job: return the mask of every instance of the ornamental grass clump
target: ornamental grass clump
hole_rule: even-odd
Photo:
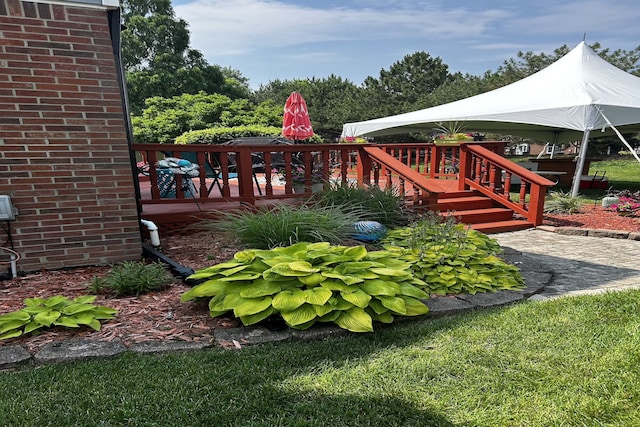
[[[427,314],[428,308],[421,300],[429,297],[422,289],[427,285],[413,276],[409,262],[396,259],[393,253],[386,251],[368,252],[364,246],[333,246],[327,242],[313,243],[301,242],[291,246],[275,248],[271,250],[248,250],[236,253],[233,260],[198,271],[187,279],[204,281],[183,294],[181,298],[183,302],[209,297],[210,316],[217,317],[230,311],[246,325],[251,325],[278,314],[290,328],[305,330],[317,322],[332,322],[344,329],[354,332],[373,332],[373,322],[391,323],[396,316],[414,316]]]
[[[146,264],[147,263],[136,261],[128,261],[113,267],[111,271],[103,278],[94,277],[89,287],[89,291],[95,293],[109,293],[116,296],[133,295],[139,295],[150,292],[164,289],[175,280],[173,276],[164,264],[158,262]]]
[[[118,311],[111,308],[92,304],[97,296],[81,296],[71,300],[63,296],[54,296],[47,298],[28,298],[24,300],[25,308],[12,312],[0,315],[0,340],[13,338],[32,333],[38,333],[41,328],[59,326],[76,328],[87,326],[97,331],[101,329],[101,320],[113,319]]]
[[[201,221],[199,228],[224,232],[232,234],[236,237],[247,247],[259,249],[266,249],[294,244],[300,242],[324,242],[337,243],[344,242],[352,231],[352,225],[363,218],[360,210],[337,206],[321,206],[313,204],[306,204],[298,206],[282,205],[270,208],[262,208],[256,212],[247,210],[228,212],[216,212],[216,219]]]
[[[569,192],[556,191],[558,192],[551,192],[545,202],[544,209],[544,213],[567,214],[572,214],[580,212],[580,208],[582,204],[581,198],[572,196]]]
[[[407,227],[391,230],[381,242],[386,250],[395,254],[397,259],[410,263],[413,274],[426,283],[425,292],[442,295],[448,294],[488,292],[492,291],[521,289],[525,284],[518,268],[507,263],[496,255],[502,251],[497,241],[477,231],[465,228],[464,224],[455,224],[453,216],[443,220],[435,214],[429,214],[422,220]]]
[[[316,203],[323,206],[337,206],[343,209],[357,209],[361,214],[363,220],[375,221],[389,227],[407,224],[407,212],[403,195],[397,188],[384,189],[377,186],[361,187],[356,183],[331,183],[328,189],[320,194]]]

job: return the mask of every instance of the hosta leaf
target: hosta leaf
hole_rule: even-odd
[[[341,292],[341,295],[344,300],[349,302],[358,307],[363,308],[367,307],[372,297],[363,290],[356,290],[358,291],[348,293],[346,292]]]
[[[248,263],[247,265],[241,265],[234,267],[226,269],[221,270],[217,273],[219,274],[226,277],[233,275],[242,271],[248,268],[249,267]]]
[[[389,309],[382,304],[377,298],[372,298],[370,302],[369,303],[369,308],[373,310],[376,314],[381,314],[385,313],[389,311]]]
[[[405,270],[409,267],[408,263],[399,259],[395,258],[387,257],[382,257],[384,258],[379,258],[375,259],[375,261],[383,264],[387,267],[385,268],[396,269]]]
[[[335,321],[338,326],[352,332],[373,332],[372,319],[362,308],[355,307],[345,311],[343,311]]]
[[[23,310],[20,310],[16,311],[0,315],[0,322],[4,321],[8,321],[21,320],[28,321],[32,318],[31,317],[29,313]]]
[[[324,304],[326,305],[313,305],[314,311],[315,309],[317,317],[322,317],[335,310],[334,309],[333,306],[329,304]]]
[[[240,318],[242,322],[245,326],[256,324],[272,315],[276,311],[271,306],[263,311],[252,315],[242,316]]]
[[[0,340],[8,339],[18,337],[23,334],[21,330],[14,330],[16,331],[12,331],[2,334],[0,334]]]
[[[244,298],[255,298],[269,295],[273,295],[281,290],[281,286],[274,282],[260,281],[260,282],[247,285],[247,286],[239,292],[240,296]]]
[[[416,298],[403,296],[400,298],[404,299],[406,311],[405,316],[413,316],[424,315],[429,312],[429,308],[423,303]]]
[[[43,325],[41,325],[34,321],[30,322],[24,327],[24,332],[23,332],[25,335],[34,331],[38,329],[43,327]]]
[[[28,307],[35,307],[42,306],[44,302],[44,300],[40,298],[35,297],[33,298],[27,298],[23,300],[24,304]]]
[[[272,267],[279,264],[287,264],[293,261],[292,257],[287,256],[278,255],[273,257],[265,258],[261,261],[271,267]]]
[[[256,255],[255,256],[255,251],[247,250],[245,251],[238,252],[234,254],[234,259],[239,262],[244,263],[250,263],[255,259]]]
[[[332,311],[316,319],[319,322],[335,322],[335,321],[342,313],[342,311]]]
[[[306,302],[313,305],[317,305],[321,306],[326,304],[333,294],[331,290],[325,288],[319,287],[315,287],[317,288],[309,289],[303,291],[305,294]]]
[[[394,316],[389,311],[379,314],[374,311],[368,311],[367,313],[371,316],[374,321],[377,321],[383,323],[389,324],[393,322],[394,318]]]
[[[328,279],[326,277],[319,273],[312,273],[307,276],[300,276],[299,275],[298,280],[305,285],[310,286],[315,286],[323,282]]]
[[[342,274],[353,274],[354,272],[358,272],[369,269],[373,267],[384,267],[384,264],[368,261],[369,262],[362,261],[358,262],[346,262],[336,266],[335,270]]]
[[[66,317],[62,316],[56,320],[53,324],[68,327],[79,327],[78,323],[73,319],[69,317]]]
[[[398,314],[405,315],[406,313],[406,308],[404,299],[398,297],[384,296],[378,296],[375,298],[379,299],[383,306]]]
[[[305,253],[308,249],[309,243],[305,242],[301,242],[285,247],[278,247],[271,250],[284,255],[295,256],[300,252]]]
[[[339,280],[327,279],[320,284],[321,287],[334,291],[343,291],[352,292],[360,288],[357,286],[350,286]]]
[[[273,267],[267,270],[262,273],[262,277],[267,281],[280,282],[284,282],[291,281],[292,279],[297,281],[298,274],[305,274],[303,273],[294,274],[286,275],[282,275],[273,270]]]
[[[223,282],[227,282],[250,281],[262,277],[262,273],[252,272],[242,272],[244,273],[239,273],[226,277],[222,277],[217,280]]]
[[[97,296],[91,295],[87,295],[83,296],[80,296],[73,299],[74,304],[75,303],[84,304],[90,304],[94,302],[96,300]]]
[[[377,279],[372,280],[368,280],[360,287],[363,291],[370,295],[379,295],[394,296],[400,291],[400,287],[395,283]]]
[[[231,293],[226,295],[225,294],[224,300],[222,304],[222,308],[226,310],[232,310],[240,304],[244,299],[238,294],[240,293]]]
[[[99,321],[98,320],[94,320],[88,324],[89,327],[96,331],[100,331],[101,327],[101,325]]]
[[[237,305],[233,308],[235,317],[240,317],[244,316],[253,315],[263,311],[270,307],[272,303],[272,297],[265,297],[263,298],[256,298],[244,299]]]
[[[291,326],[293,329],[300,330],[305,330],[309,328],[314,325],[317,319],[313,319],[308,322],[306,322],[302,324]]]
[[[273,298],[272,304],[275,309],[281,311],[290,311],[294,310],[299,307],[306,302],[306,292],[299,289],[291,291],[282,291],[275,295]]]
[[[103,306],[96,306],[92,313],[96,319],[102,319],[106,320],[114,318],[114,317],[118,312],[118,310],[111,308]]]
[[[56,295],[49,298],[45,299],[44,304],[45,306],[50,307],[52,308],[69,301],[66,297],[60,295]]]
[[[416,298],[421,298],[425,299],[430,297],[428,294],[422,290],[408,283],[399,283],[400,289],[400,294]]]
[[[34,321],[46,326],[51,326],[55,320],[57,320],[61,313],[57,311],[53,310],[49,310],[49,311],[39,313],[34,316]]]
[[[366,247],[362,246],[354,246],[348,248],[344,250],[343,255],[348,257],[352,259],[350,260],[358,261],[366,257],[367,253]]]
[[[95,306],[92,304],[73,303],[64,308],[60,311],[63,313],[68,315],[72,315],[76,313],[93,310]]]
[[[308,244],[306,248],[308,252],[315,251],[325,251],[331,247],[331,244],[328,242],[314,242],[316,243],[312,243]]]
[[[352,272],[351,275],[352,275],[359,278],[369,280],[374,279],[378,279],[379,277],[380,276],[370,271],[355,271],[357,272]]]
[[[288,265],[291,270],[306,273],[315,273],[319,271],[318,267],[314,267],[311,263],[304,261],[295,261],[288,264]]]
[[[4,333],[11,330],[20,328],[25,325],[29,323],[29,320],[10,320],[0,324],[0,334]]]
[[[90,313],[84,312],[80,312],[82,313],[73,314],[75,315],[69,317],[72,319],[78,324],[82,325],[86,325],[90,324],[93,320],[95,320],[94,316]]]
[[[316,312],[313,306],[309,304],[304,304],[299,307],[291,311],[281,312],[281,315],[285,321],[288,325],[293,327],[297,325],[301,325],[315,319],[317,317]]]
[[[371,271],[379,275],[387,276],[392,277],[401,277],[410,276],[410,273],[407,271],[402,269],[388,268],[372,268]]]
[[[333,308],[333,309],[338,311],[342,311],[350,309],[354,307],[354,304],[345,300],[340,296],[335,296],[331,298],[330,297],[329,303]]]
[[[230,286],[228,282],[222,282],[218,280],[209,280],[205,282],[195,286],[181,295],[180,301],[183,302],[189,301],[201,297],[210,297],[225,293],[225,290]]]
[[[363,282],[365,280],[360,278],[352,276],[344,275],[341,274],[335,271],[323,271],[320,273],[326,277],[331,278],[338,279],[344,282],[345,284],[350,285]]]

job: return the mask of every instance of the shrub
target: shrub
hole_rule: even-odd
[[[35,332],[44,327],[60,326],[76,328],[85,325],[97,331],[101,329],[100,320],[113,319],[118,311],[108,307],[94,305],[95,296],[83,296],[70,300],[63,296],[54,296],[46,299],[38,298],[28,298],[24,300],[25,308],[12,312],[0,315],[0,340],[18,337],[24,334]]]
[[[426,291],[433,294],[470,293],[518,289],[523,287],[524,281],[517,267],[513,266],[496,256],[502,251],[497,241],[484,234],[455,223],[453,218],[449,217],[445,220],[430,212],[424,219],[407,227],[391,230],[382,241],[386,250],[393,252],[398,259],[411,263],[413,275],[427,283]]]
[[[140,295],[151,291],[160,290],[166,288],[174,279],[172,275],[163,263],[156,263],[146,264],[142,262],[128,261],[114,267],[104,278],[94,277],[89,287],[90,292],[101,292],[111,293],[116,296],[129,295]]]
[[[258,125],[251,125],[249,126],[223,127],[215,127],[201,130],[189,131],[175,138],[175,144],[220,144],[241,137],[258,137],[263,136],[272,137],[276,137],[280,136],[282,130],[278,127]]]
[[[337,243],[344,242],[352,232],[352,224],[361,219],[361,213],[355,210],[350,211],[336,206],[318,206],[314,204],[305,204],[298,206],[281,205],[274,208],[263,208],[257,211],[216,212],[216,219],[203,221],[198,225],[201,228],[218,230],[234,234],[247,248],[266,249],[282,246],[286,246],[299,242],[324,242]]]
[[[355,183],[339,183],[331,183],[328,190],[322,192],[318,199],[317,203],[324,206],[338,206],[344,209],[358,209],[364,216],[364,220],[376,221],[388,227],[407,224],[407,215],[405,205],[404,198],[397,188],[383,189],[376,186],[360,187]]]
[[[426,314],[429,310],[420,299],[429,296],[419,288],[427,285],[411,275],[410,263],[395,259],[389,251],[368,252],[363,246],[348,247],[332,246],[327,242],[315,243],[302,242],[291,246],[265,250],[249,250],[236,253],[233,260],[201,270],[190,276],[190,280],[207,280],[183,294],[181,298],[182,302],[202,298],[210,298],[209,307],[211,316],[216,317],[230,311],[246,325],[254,324],[278,313],[290,327],[296,329],[307,329],[317,322],[332,322],[344,329],[355,332],[369,332],[373,330],[373,320],[391,324],[395,315],[410,316]]]
[[[572,196],[571,193],[559,191],[557,192],[551,192],[545,202],[544,211],[545,213],[568,214],[579,213],[582,202],[580,198]]]

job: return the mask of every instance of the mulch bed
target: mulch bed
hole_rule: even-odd
[[[100,332],[87,329],[51,328],[38,335],[0,341],[0,345],[21,345],[33,354],[51,341],[73,339],[122,340],[125,345],[142,342],[174,340],[210,342],[216,329],[241,326],[237,319],[223,317],[214,319],[209,316],[206,305],[180,302],[180,295],[189,288],[180,282],[175,282],[168,289],[139,296],[115,298],[99,295],[95,303],[120,310],[116,318],[104,323]],[[0,314],[23,308],[23,298],[63,295],[69,298],[88,294],[87,288],[94,276],[101,277],[111,271],[109,266],[76,268],[60,271],[44,271],[0,282]],[[195,270],[228,260],[241,248],[237,241],[226,239],[211,232],[201,232],[194,234],[161,236],[163,251],[168,257]],[[624,217],[598,206],[584,206],[580,214],[564,215],[545,215],[544,225],[617,230],[633,232],[640,231],[640,218]]]

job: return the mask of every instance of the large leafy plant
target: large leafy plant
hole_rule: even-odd
[[[428,308],[419,300],[429,297],[421,288],[427,285],[413,276],[410,263],[393,258],[394,254],[387,251],[368,252],[363,246],[333,246],[327,242],[311,243],[301,242],[288,247],[281,247],[270,250],[248,250],[236,253],[233,260],[198,271],[188,279],[204,281],[183,294],[180,300],[185,301],[210,297],[209,306],[211,316],[216,317],[231,311],[246,325],[255,324],[273,315],[280,315],[289,327],[296,329],[307,329],[316,322],[332,322],[345,329],[355,332],[369,332],[373,330],[373,320],[390,324],[396,316],[413,316],[427,314]]]
[[[521,289],[524,285],[524,281],[517,267],[507,263],[496,255],[502,250],[497,241],[484,234],[455,223],[453,217],[449,217],[445,220],[432,215],[407,227],[391,230],[382,241],[386,250],[394,253],[397,258],[410,263],[413,274],[428,284],[426,290],[432,294],[442,294],[471,293]]]
[[[115,317],[117,310],[108,307],[91,304],[95,301],[96,296],[81,296],[71,300],[63,296],[55,296],[48,298],[28,298],[24,300],[25,308],[12,312],[0,315],[0,340],[12,338],[33,332],[45,327],[60,326],[76,328],[85,325],[97,331],[101,329],[100,320],[107,320]]]

